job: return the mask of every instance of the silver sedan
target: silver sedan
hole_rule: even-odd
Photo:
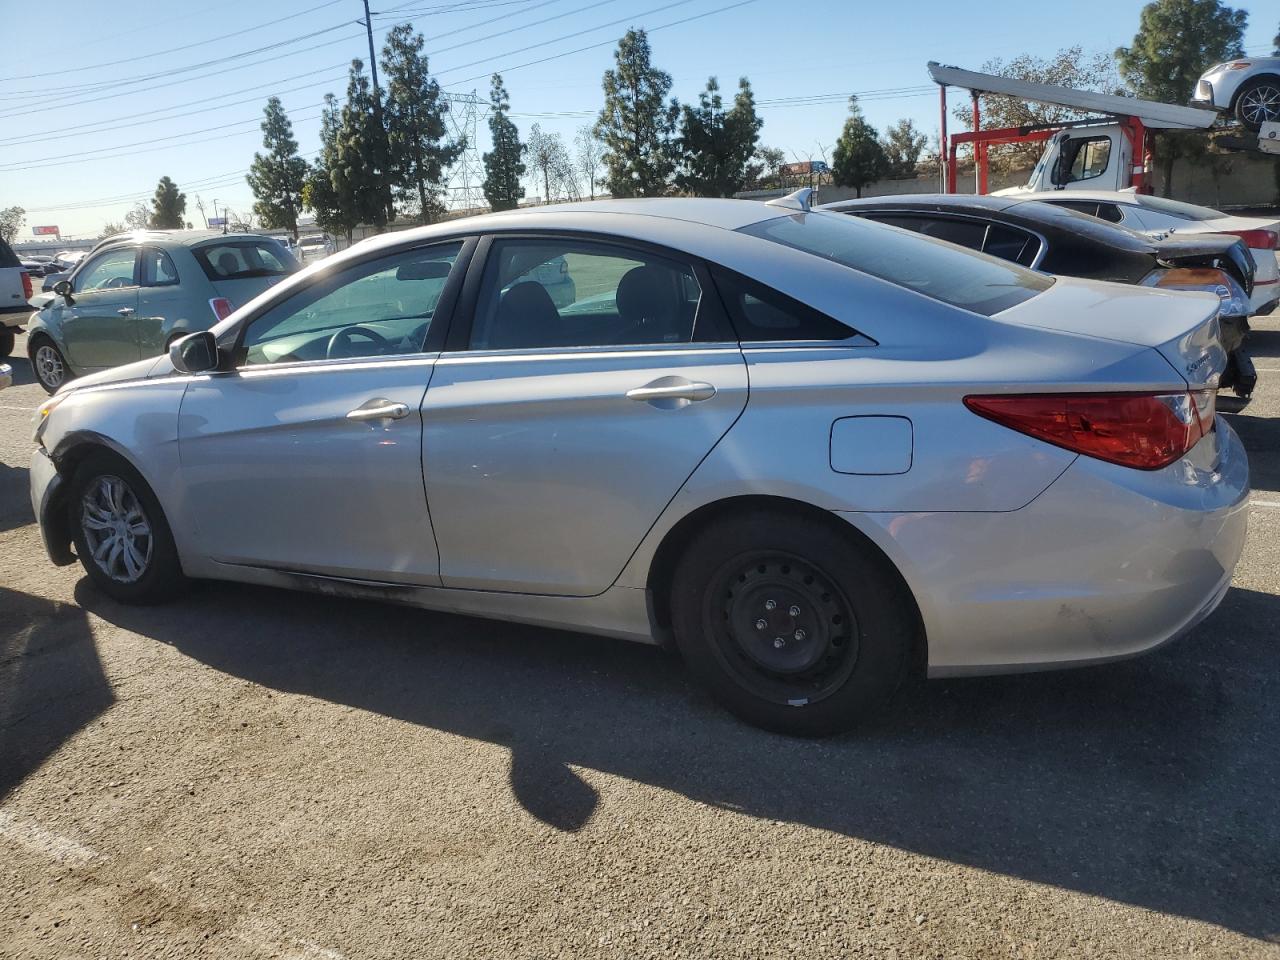
[[[1136,655],[1176,637],[1213,610],[1227,589],[1244,540],[1249,468],[1239,440],[1213,408],[1225,357],[1218,340],[1215,297],[1049,277],[915,233],[808,208],[794,197],[771,203],[687,199],[618,201],[488,215],[370,239],[285,280],[211,329],[180,340],[169,354],[67,384],[39,411],[30,491],[54,563],[80,562],[99,589],[122,601],[152,602],[175,594],[187,578],[217,578],[367,597],[677,646],[693,671],[735,713],[765,727],[813,736],[843,729],[884,703],[911,669],[937,676],[1068,666]],[[572,303],[548,293],[539,266],[564,262],[575,283]]]

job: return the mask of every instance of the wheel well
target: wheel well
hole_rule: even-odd
[[[1280,74],[1270,73],[1263,73],[1249,78],[1241,83],[1235,92],[1232,97],[1230,109],[1234,110],[1242,91],[1258,80],[1263,80],[1280,81]]]
[[[923,676],[927,665],[927,639],[922,618],[913,593],[895,564],[875,543],[850,524],[841,520],[829,511],[804,502],[781,497],[758,495],[747,495],[720,500],[700,507],[681,519],[664,537],[657,549],[650,565],[647,584],[651,599],[653,615],[660,630],[669,637],[671,629],[670,599],[675,570],[685,550],[697,535],[709,525],[736,514],[764,511],[792,516],[801,516],[826,525],[862,549],[870,551],[883,560],[911,599],[917,622],[917,648],[912,654],[911,673]]]

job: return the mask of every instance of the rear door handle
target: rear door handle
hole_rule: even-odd
[[[400,402],[396,402],[383,398],[376,398],[345,414],[347,419],[355,421],[362,421],[388,419],[397,420],[408,416],[409,408],[407,404]]]
[[[123,317],[127,317],[132,316],[135,312],[134,308],[123,307],[117,310],[118,315]]]
[[[697,402],[710,399],[716,395],[716,388],[709,383],[690,381],[682,377],[663,377],[642,386],[627,391],[626,397],[634,401],[654,403],[658,405],[663,401],[685,401],[674,406],[683,406],[690,402]]]

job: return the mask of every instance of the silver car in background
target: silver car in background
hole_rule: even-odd
[[[1069,666],[1135,655],[1173,639],[1212,611],[1226,592],[1245,537],[1248,465],[1239,439],[1213,409],[1223,362],[1214,297],[1046,276],[921,235],[807,207],[800,197],[771,202],[680,199],[601,202],[488,215],[368,239],[336,257],[327,269],[294,275],[211,329],[179,340],[167,355],[69,383],[39,411],[30,476],[32,501],[54,563],[81,562],[95,585],[119,601],[160,601],[193,576],[320,590],[677,646],[698,677],[736,714],[771,729],[814,736],[844,729],[885,702],[912,668],[938,676]],[[558,307],[537,268],[563,260],[575,283],[574,303]]]
[[[317,261],[329,256],[336,252],[336,246],[329,234],[325,233],[304,236],[299,239],[296,248],[297,257],[301,263],[305,264]]]
[[[1280,56],[1243,58],[1216,64],[1203,73],[1197,83],[1191,101],[1193,105],[1204,105],[1233,115],[1236,120],[1252,131],[1258,131],[1263,123],[1280,121]]]

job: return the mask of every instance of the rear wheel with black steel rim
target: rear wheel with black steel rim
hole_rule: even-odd
[[[1250,130],[1256,132],[1264,122],[1280,121],[1280,77],[1264,76],[1250,81],[1241,88],[1237,95],[1234,111],[1237,120]]]
[[[900,578],[878,551],[851,528],[846,532],[810,516],[758,512],[714,523],[693,540],[677,567],[671,592],[673,625],[678,645],[693,671],[731,711],[753,724],[784,733],[817,736],[840,732],[883,706],[903,680],[919,627],[914,605]]]

